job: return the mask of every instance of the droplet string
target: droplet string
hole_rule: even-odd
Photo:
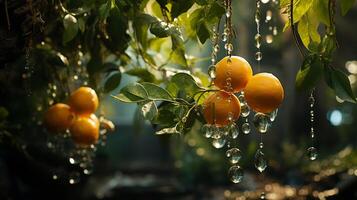
[[[310,110],[309,114],[310,118],[310,132],[311,144],[309,148],[307,149],[307,153],[310,160],[316,160],[318,155],[316,147],[314,147],[315,136],[314,121],[315,121],[314,116],[315,118],[314,109],[315,103],[314,90],[312,90],[311,94],[310,92],[309,102],[309,106]]]
[[[261,47],[262,37],[260,33],[260,23],[261,17],[260,6],[261,0],[256,0],[256,9],[255,16],[256,28],[257,32],[254,39],[255,39],[255,45],[257,49],[257,51],[255,55],[255,59],[257,60],[258,68],[258,72],[260,72],[262,56],[263,56],[261,51]]]

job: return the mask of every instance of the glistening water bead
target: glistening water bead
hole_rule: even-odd
[[[258,131],[258,132],[262,133],[266,133],[270,125],[270,117],[262,113],[256,113],[254,117],[253,122],[254,125]]]
[[[204,135],[206,138],[210,138],[213,134],[213,133],[211,125],[207,124],[206,124],[202,126],[201,131]]]
[[[211,65],[208,70],[208,75],[209,75],[211,79],[215,79],[216,77],[216,67],[213,65]]]
[[[228,157],[231,164],[235,164],[239,162],[242,157],[241,151],[237,148],[232,148],[228,150],[227,149],[226,153],[227,159]]]
[[[262,59],[262,54],[259,50],[257,53],[256,51],[255,58],[257,61],[263,60]]]
[[[242,127],[240,128],[242,128],[242,132],[245,134],[249,134],[251,129],[250,130],[250,126],[248,122],[244,123],[243,123]]]
[[[308,156],[311,161],[316,160],[318,155],[317,150],[315,147],[309,147],[307,151],[308,152]]]
[[[255,158],[255,166],[258,171],[262,172],[266,169],[267,165],[267,163],[265,159],[264,154],[262,150],[262,148],[260,148],[256,151]]]
[[[242,117],[246,117],[249,116],[250,112],[250,110],[249,106],[245,103],[241,103],[241,115]]]
[[[217,139],[213,139],[212,142],[213,147],[217,148],[218,149],[219,149],[225,146],[226,142],[226,139],[223,137],[221,137]]]
[[[233,183],[240,183],[242,181],[243,177],[243,171],[241,167],[237,165],[235,165],[231,167],[230,168],[228,172],[228,175],[230,179]]]
[[[239,131],[235,123],[231,123],[233,124],[229,125],[228,129],[229,135],[232,139],[236,139],[238,137],[239,133]]]

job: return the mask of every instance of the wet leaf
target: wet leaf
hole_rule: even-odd
[[[63,35],[62,40],[64,44],[74,39],[78,32],[79,27],[77,19],[72,15],[71,14],[66,14],[63,20],[64,30],[64,31]]]
[[[118,71],[116,72],[109,76],[109,77],[106,81],[104,85],[104,92],[107,93],[117,88],[119,85],[121,81],[121,73],[122,72]]]
[[[152,83],[144,82],[142,84],[146,90],[148,94],[148,98],[152,100],[172,101],[173,99],[171,95],[170,95],[168,91],[160,87],[159,86]]]
[[[141,84],[137,83],[131,83],[120,90],[119,94],[113,97],[123,102],[131,103],[136,102],[140,102],[148,100],[148,95],[145,89]]]

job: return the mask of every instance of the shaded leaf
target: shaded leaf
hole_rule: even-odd
[[[109,92],[117,88],[119,85],[121,81],[121,73],[122,72],[118,71],[114,73],[106,80],[106,81],[104,85],[104,92],[108,93]]]
[[[352,8],[355,2],[355,0],[340,0],[339,3],[340,1],[341,12],[342,16],[346,15],[348,11]]]
[[[118,95],[114,96],[113,97],[123,102],[131,103],[134,102],[139,102],[148,100],[148,95],[145,89],[141,84],[137,83],[132,83],[128,85],[121,89]]]
[[[180,15],[185,12],[189,9],[190,9],[194,2],[193,0],[177,0],[172,2],[171,14],[172,18],[176,18]]]
[[[187,95],[192,97],[195,93],[201,90],[203,90],[202,88],[198,86],[196,82],[192,76],[186,73],[176,73],[171,79],[167,86],[167,89],[172,96],[178,96],[183,93],[185,97]]]
[[[204,44],[206,41],[210,36],[209,30],[208,29],[205,23],[203,22],[198,25],[197,35],[201,44]]]
[[[78,21],[79,30],[83,33],[85,30],[85,20],[83,18],[79,18]]]
[[[74,39],[78,32],[79,27],[78,22],[76,18],[70,14],[66,14],[68,15],[65,15],[64,20],[63,18],[64,31],[62,39],[63,43],[66,43]]]
[[[311,56],[307,58],[303,62],[302,66],[297,74],[296,79],[296,86],[297,90],[301,91],[304,90],[309,90],[313,88],[317,83],[320,79],[321,75],[323,72],[324,63],[316,56]]]
[[[352,90],[350,82],[347,76],[347,75],[340,70],[332,67],[326,67],[325,70],[325,80],[328,86],[335,91],[336,96],[345,101],[356,103],[356,98]]]
[[[152,100],[172,101],[173,99],[171,95],[170,95],[168,91],[152,83],[144,82],[146,83],[142,83],[142,84],[147,92],[148,94],[148,98]]]

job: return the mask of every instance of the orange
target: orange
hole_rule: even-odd
[[[235,121],[239,118],[240,112],[240,103],[238,99],[234,94],[221,91],[217,92],[216,92],[210,96],[206,99],[205,100],[203,104],[203,114],[205,119],[208,124],[214,124],[219,127],[227,125]]]
[[[80,88],[74,91],[71,95],[69,99],[69,104],[73,110],[76,114],[88,114],[93,113],[95,112],[97,108],[99,103],[97,95],[95,91],[89,87],[80,87]]]
[[[52,132],[59,132],[64,131],[68,128],[69,128],[74,118],[74,114],[71,112],[71,108],[67,105],[62,103],[58,103],[54,105],[53,105],[49,108],[45,114],[44,119],[44,123],[48,130]]]
[[[99,137],[99,122],[96,116],[95,115],[91,115],[89,116],[77,116],[70,128],[70,131],[73,141],[77,144],[86,146],[89,145],[96,143]]]
[[[257,112],[265,113],[269,113],[277,109],[283,100],[284,96],[284,90],[278,78],[273,75],[269,73],[259,73],[252,77],[244,90],[245,99],[248,104],[251,108]]]
[[[250,65],[244,58],[237,56],[232,56],[229,62],[229,57],[226,57],[219,61],[216,65],[216,77],[214,80],[214,84],[220,89],[235,93],[241,91],[246,85],[252,76],[253,73]]]

